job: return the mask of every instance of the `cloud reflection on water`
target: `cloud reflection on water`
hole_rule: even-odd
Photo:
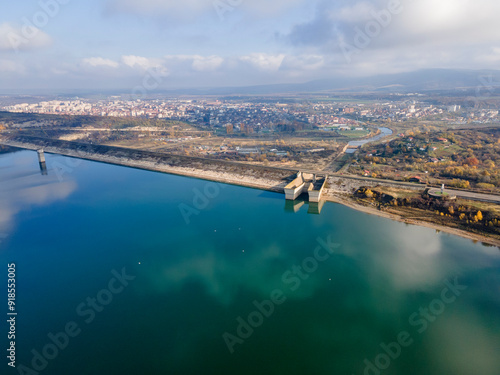
[[[234,297],[240,288],[245,288],[265,296],[275,288],[284,288],[281,279],[281,273],[273,272],[273,265],[286,263],[289,259],[287,253],[279,246],[274,244],[254,252],[247,251],[245,254],[242,250],[235,250],[242,256],[228,257],[223,254],[214,247],[206,247],[191,257],[174,264],[164,266],[159,275],[153,277],[152,281],[158,291],[166,291],[177,288],[190,281],[196,281],[203,284],[208,294],[216,298],[218,302],[226,305],[232,303]]]
[[[441,284],[444,279],[456,276],[459,272],[487,266],[489,261],[500,258],[500,253],[495,249],[472,245],[473,249],[464,239],[451,236],[452,242],[457,242],[458,248],[452,249],[446,235],[437,235],[432,229],[415,226],[409,226],[377,218],[381,224],[372,230],[377,232],[377,237],[369,231],[362,236],[350,237],[346,229],[346,238],[336,238],[342,245],[337,249],[334,257],[324,264],[320,264],[317,271],[304,281],[296,292],[290,294],[290,298],[299,299],[311,298],[333,275],[333,282],[338,282],[336,272],[343,272],[344,263],[354,264],[352,278],[360,277],[371,294],[371,304],[381,300],[381,314],[391,310],[398,311],[405,302],[406,294],[418,291],[429,292]],[[194,249],[182,249],[184,256],[179,260],[170,259],[167,263],[158,266],[159,270],[149,275],[155,291],[162,293],[181,288],[186,283],[195,281],[204,286],[207,293],[221,303],[230,304],[239,291],[245,289],[257,294],[263,298],[269,296],[270,291],[277,288],[287,290],[288,286],[282,282],[283,273],[312,253],[317,243],[311,243],[309,252],[306,248],[301,258],[297,258],[297,249],[287,248],[285,244],[267,242],[257,249],[243,253],[237,248],[234,254],[228,255],[219,244],[206,239],[203,247]],[[474,262],[463,263],[460,258],[469,257],[474,256]],[[378,238],[383,238],[383,241],[375,242]]]
[[[60,200],[64,200],[77,189],[77,185],[74,179],[69,178],[63,182],[59,182],[55,174],[41,175],[36,154],[37,153],[25,151],[19,153],[3,155],[0,159],[0,168],[2,168],[2,179],[0,185],[0,233],[7,235],[14,228],[15,215],[22,211],[30,210],[33,205],[47,205]]]
[[[447,318],[437,321],[429,332],[424,343],[435,368],[440,369],[443,373],[452,370],[453,374],[460,375],[476,374],[487,375],[498,375],[500,367],[500,356],[498,356],[500,327],[492,322],[485,322],[484,317],[471,310],[467,310],[448,314]]]

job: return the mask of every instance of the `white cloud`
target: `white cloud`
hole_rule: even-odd
[[[138,71],[142,74],[147,71],[154,70],[156,74],[163,76],[168,76],[170,67],[178,73],[185,73],[190,71],[201,72],[213,71],[220,67],[224,62],[224,58],[216,55],[207,56],[195,55],[168,55],[161,58],[152,58],[134,55],[123,55],[119,62],[109,59],[101,57],[93,57],[82,59],[83,66],[111,68],[118,68],[125,75],[130,75],[130,69]]]
[[[221,66],[224,61],[223,57],[217,56],[210,56],[206,57],[200,56],[193,56],[192,68],[197,71],[211,71],[215,70],[219,67]]]
[[[0,51],[19,51],[36,49],[49,46],[52,42],[50,36],[34,26],[28,28],[19,26],[6,22],[0,24]]]
[[[212,2],[203,0],[185,0],[181,1],[171,0],[143,0],[139,2],[135,0],[108,0],[108,7],[111,11],[140,14],[145,15],[157,15],[161,14],[164,15],[181,14],[185,15],[192,14],[197,14],[212,7]]]
[[[223,57],[215,55],[208,56],[194,55],[167,55],[163,57],[163,64],[167,66],[171,69],[176,71],[180,71],[187,72],[191,70],[197,72],[201,72],[214,71],[218,69],[225,61]]]
[[[325,63],[325,57],[321,55],[314,54],[310,55],[286,56],[281,65],[282,69],[292,69],[302,71],[306,70],[307,71],[311,71],[318,70],[324,67]]]
[[[310,0],[275,0],[271,1],[267,0],[261,0],[247,1],[243,0],[242,8],[247,8],[251,11],[258,14],[266,16],[274,16],[278,15],[283,11],[300,4],[314,2]]]
[[[437,2],[433,0],[401,0],[398,11],[390,13],[387,0],[356,0],[347,2],[324,2],[318,5],[316,13],[312,20],[294,25],[284,39],[294,49],[292,55],[310,54],[328,57],[331,72],[341,72],[347,75],[363,75],[407,71],[428,68],[498,69],[499,56],[492,48],[500,45],[500,30],[497,26],[497,16],[500,12],[500,3],[489,0],[444,0]],[[344,55],[342,48],[346,43],[356,49],[356,53]],[[375,21],[382,25],[376,30]],[[283,68],[287,65],[286,59]]]
[[[482,66],[489,65],[496,66],[500,66],[500,48],[496,47],[494,47],[490,49],[490,53],[487,53],[483,55],[476,55],[476,62]]]
[[[299,4],[308,2],[305,0],[276,0],[272,1],[264,0],[221,0],[217,1],[213,0],[185,0],[181,1],[173,0],[143,0],[139,2],[135,0],[107,0],[107,8],[109,12],[138,14],[150,16],[165,16],[173,18],[181,17],[186,19],[191,19],[207,13],[217,16],[216,4],[222,4],[222,8],[232,11],[240,9],[244,12],[265,16],[277,15],[281,12]]]
[[[106,67],[115,68],[119,67],[119,64],[113,60],[107,59],[100,57],[90,57],[92,58],[87,58],[83,59],[83,64],[93,67]]]
[[[255,67],[261,70],[268,71],[275,71],[279,69],[286,55],[282,54],[276,55],[272,55],[264,53],[253,53],[245,56],[242,56],[239,58],[241,61],[249,63]]]
[[[165,63],[162,59],[141,57],[141,56],[130,55],[126,55],[121,58],[123,64],[130,68],[137,69],[143,73],[147,71],[153,71],[153,74],[161,77],[165,77],[169,75],[169,70],[165,67]]]
[[[370,12],[376,10],[377,10],[375,5],[371,3],[363,1],[364,2],[358,2],[349,6],[343,7],[340,10],[329,12],[331,19],[336,20],[341,20],[345,22],[350,22],[354,23],[368,20],[371,16]]]
[[[219,0],[236,8],[221,22],[211,0],[186,0],[181,2],[170,0],[104,0],[108,12],[107,17],[97,17],[91,33],[75,36],[74,42],[60,34],[61,45],[33,56],[27,52],[8,57],[6,51],[13,50],[8,35],[22,35],[23,28],[12,23],[0,23],[0,71],[18,73],[24,70],[26,75],[4,74],[3,80],[13,87],[21,83],[26,86],[36,82],[40,85],[56,84],[61,85],[85,85],[90,81],[112,87],[133,84],[151,69],[153,73],[167,77],[171,87],[263,84],[268,83],[301,82],[340,75],[355,76],[408,71],[430,68],[498,69],[500,61],[500,29],[497,25],[500,3],[492,0],[401,0],[403,12],[392,15],[387,25],[348,61],[343,54],[339,44],[340,39],[353,45],[357,28],[364,30],[368,22],[374,20],[374,13],[387,11],[389,0],[274,0]],[[51,44],[51,38],[41,30],[33,29],[33,37],[19,45],[19,49],[32,50]],[[51,32],[64,33],[66,24],[71,22],[69,13],[67,18],[51,24]],[[151,20],[133,20],[116,17],[117,13],[138,14]],[[138,40],[148,40],[145,45],[134,48]],[[86,59],[72,57],[83,55]]]
[[[132,55],[124,55],[126,56],[122,56],[122,62],[126,65],[132,68],[140,68],[144,70],[146,70],[157,66],[160,65],[158,61],[144,57]]]
[[[421,0],[417,2],[404,3],[403,11],[400,15],[394,16],[391,24],[388,29],[390,38],[389,42],[400,42],[396,46],[408,43],[417,43],[425,48],[434,48],[438,46],[453,46],[456,51],[463,51],[463,48],[489,42],[500,42],[500,29],[497,25],[497,16],[500,12],[500,3],[489,0],[477,0],[473,2],[468,0],[442,0],[438,2],[431,0]]]

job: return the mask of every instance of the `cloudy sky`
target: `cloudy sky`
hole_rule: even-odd
[[[2,2],[0,16],[0,91],[12,89],[42,89],[53,90],[76,89],[132,89],[148,78],[152,86],[164,89],[185,87],[236,86],[275,83],[294,83],[338,76],[360,76],[410,71],[427,68],[497,69],[500,65],[500,28],[498,24],[500,2],[492,0],[251,0],[25,0]]]

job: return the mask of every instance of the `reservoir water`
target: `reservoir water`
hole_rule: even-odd
[[[284,196],[280,194],[46,154],[47,174],[42,174],[34,151],[23,151],[0,155],[0,279],[4,284],[1,302],[7,312],[7,265],[15,263],[16,279],[15,369],[8,366],[9,359],[2,355],[1,374],[97,375],[126,374],[353,374],[500,375],[500,250],[462,238],[361,213],[341,205],[325,203],[320,215],[308,214],[306,206],[293,213],[285,209]],[[9,348],[7,314],[3,317],[1,343],[4,354]]]

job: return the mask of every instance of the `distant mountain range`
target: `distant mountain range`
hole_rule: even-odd
[[[483,94],[493,88],[500,93],[500,70],[461,70],[439,69],[429,69],[411,72],[358,78],[341,77],[330,79],[316,80],[300,84],[277,84],[241,87],[229,87],[194,89],[186,89],[164,92],[171,93],[193,95],[199,94],[204,95],[256,95],[298,93],[339,92],[399,92],[403,93],[429,91],[452,91],[461,90],[470,91],[480,87]]]
[[[454,96],[487,96],[493,93],[500,95],[500,70],[464,70],[442,69],[426,69],[412,72],[361,77],[351,77],[339,76],[335,78],[316,80],[303,83],[258,85],[253,86],[198,88],[174,89],[153,91],[148,94],[152,98],[164,96],[195,95],[229,96],[306,94],[311,93],[321,94],[336,93],[340,94],[355,93],[377,93],[383,95],[394,93],[420,93],[429,94],[433,93]],[[95,91],[74,89],[76,90],[34,90],[22,100],[28,102],[35,100],[34,95],[41,95],[45,98],[51,96],[55,98],[70,97],[98,98],[102,99],[114,95],[130,95],[130,90],[103,90]],[[3,94],[23,96],[23,90],[11,90]]]

